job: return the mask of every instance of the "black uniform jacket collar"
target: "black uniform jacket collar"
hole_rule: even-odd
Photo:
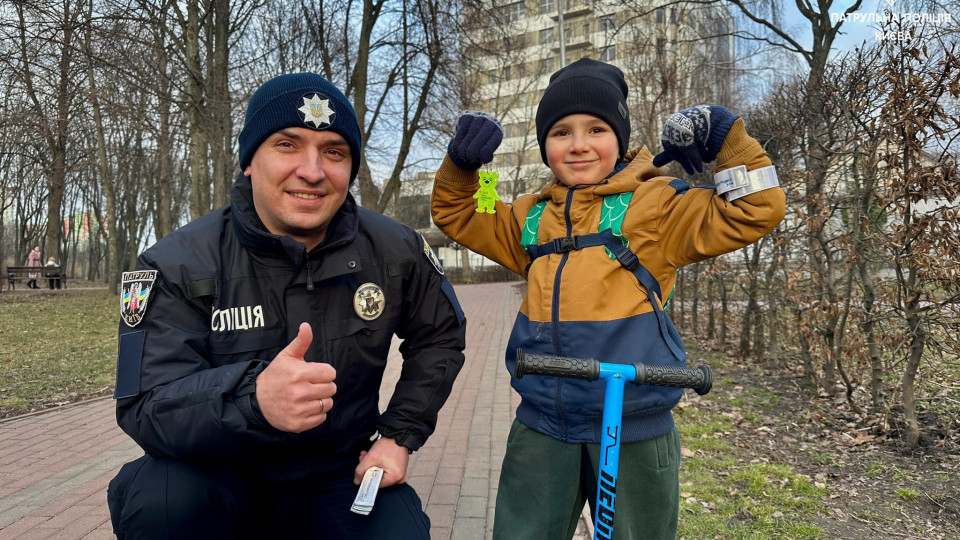
[[[359,223],[357,205],[352,195],[348,193],[344,203],[334,216],[328,228],[326,238],[307,255],[305,244],[287,236],[276,235],[269,232],[257,214],[252,200],[252,187],[250,177],[241,174],[233,185],[231,192],[231,212],[235,231],[242,245],[247,249],[257,254],[270,257],[287,258],[291,260],[294,266],[300,267],[304,262],[305,257],[331,249],[352,242],[357,235]]]

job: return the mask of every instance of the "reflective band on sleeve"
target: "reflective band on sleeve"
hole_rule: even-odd
[[[770,166],[748,171],[744,165],[722,171],[714,175],[718,195],[723,194],[729,202],[749,194],[779,186],[778,178],[775,167]]]

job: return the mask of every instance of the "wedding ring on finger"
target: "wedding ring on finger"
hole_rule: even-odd
[[[320,414],[323,414],[325,411],[325,406],[324,401],[322,398],[320,401]]]

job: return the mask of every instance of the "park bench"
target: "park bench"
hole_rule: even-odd
[[[30,274],[39,274],[36,284],[42,288],[48,288],[50,279],[55,279],[60,281],[62,288],[66,289],[66,279],[60,271],[59,267],[53,268],[21,266],[7,266],[6,273],[9,290],[14,290],[18,281],[22,281],[25,284],[30,278]],[[62,274],[54,278],[53,274]]]

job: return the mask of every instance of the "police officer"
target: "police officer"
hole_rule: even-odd
[[[317,74],[282,75],[263,84],[251,97],[239,141],[240,174],[231,191],[232,204],[199,218],[166,237],[140,255],[135,271],[123,274],[116,391],[118,425],[145,450],[145,456],[124,466],[109,485],[108,498],[114,529],[119,538],[351,538],[429,538],[429,521],[413,488],[404,483],[409,453],[419,449],[435,428],[437,416],[464,361],[465,320],[452,288],[424,238],[404,225],[358,206],[348,190],[359,169],[361,136],[353,108],[337,88]],[[386,411],[378,412],[378,395],[392,335],[402,338],[403,371]],[[373,511],[365,516],[350,511],[362,475],[374,465],[384,470]]]

